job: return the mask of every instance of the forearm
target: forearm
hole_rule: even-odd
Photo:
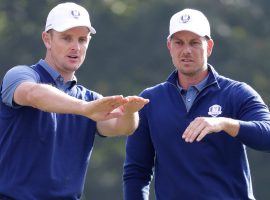
[[[254,149],[259,150],[266,151],[270,151],[270,121],[240,121],[240,129],[238,134],[236,137],[237,139],[246,145]]]
[[[52,86],[44,84],[28,83],[26,82],[19,85],[15,92],[14,97],[14,101],[18,104],[24,106],[29,106],[48,112],[64,113],[77,114],[83,114],[82,110],[83,106],[86,102],[83,101],[70,96]]]
[[[134,113],[126,114],[121,117],[117,119],[116,127],[119,131],[127,133],[128,135],[134,132],[137,128],[139,123],[139,119],[138,112],[136,112]]]
[[[237,136],[238,133],[240,128],[240,124],[238,120],[236,120],[229,118],[222,117],[220,118],[222,121],[222,128],[220,128],[231,136],[233,137]]]
[[[124,199],[127,200],[147,200],[149,199],[149,195],[150,187],[149,183],[145,184],[141,179],[134,180],[130,180],[124,179],[124,183],[123,185],[124,189],[123,194],[124,192]]]
[[[141,117],[141,120],[138,128],[133,135],[129,136],[126,143],[126,158],[124,164],[123,171],[123,175],[124,199],[127,200],[149,200],[149,193],[150,183],[152,179],[155,156],[155,150],[152,144],[150,133],[145,125],[146,121]]]
[[[259,150],[263,150],[270,151],[270,122],[265,120],[259,121],[241,121],[228,118],[223,118],[223,130],[230,135],[237,138],[238,139],[244,144],[252,148]]]
[[[97,126],[99,133],[105,136],[111,136],[128,135],[132,134],[136,129],[138,127],[139,119],[138,112],[133,112],[135,113],[125,114],[118,118],[112,119],[105,121],[101,121],[97,123]]]

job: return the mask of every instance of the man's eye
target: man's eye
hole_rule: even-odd
[[[200,45],[201,43],[197,41],[195,41],[190,44],[194,45]]]
[[[71,38],[69,37],[63,37],[63,40],[67,41],[71,41]]]
[[[84,43],[88,40],[86,38],[82,38],[80,39],[79,40],[80,43]]]
[[[182,42],[180,41],[175,41],[175,44],[180,45],[182,45]]]

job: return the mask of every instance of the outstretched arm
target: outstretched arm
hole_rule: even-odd
[[[128,102],[129,100],[119,95],[117,96],[104,97],[104,98],[89,102],[84,101],[68,95],[54,87],[46,84],[42,84],[30,82],[23,82],[15,90],[13,99],[16,104],[24,106],[29,106],[48,112],[75,114],[82,115],[96,121],[102,120],[106,120],[121,116],[124,113],[120,110],[116,110],[114,109]]]
[[[48,112],[76,114],[85,116],[93,120],[97,121],[97,128],[100,134],[107,136],[129,135],[129,134],[133,133],[138,126],[138,112],[149,100],[140,97],[134,96],[124,98],[122,95],[104,97],[100,99],[88,102],[72,97],[57,89],[49,85],[30,82],[24,82],[16,88],[14,95],[14,102],[23,106],[29,106]]]

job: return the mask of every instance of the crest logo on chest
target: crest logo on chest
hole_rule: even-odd
[[[216,105],[211,105],[213,106],[209,107],[208,115],[213,116],[211,117],[216,117],[220,115],[222,112],[222,107],[220,105],[214,104]]]

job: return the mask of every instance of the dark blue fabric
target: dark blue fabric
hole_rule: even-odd
[[[2,103],[1,98],[0,107],[0,194],[19,200],[39,200],[48,199],[52,200],[67,199],[80,199],[83,189],[83,185],[96,131],[96,122],[82,116],[70,114],[63,114],[44,112],[31,107],[23,107],[16,109],[9,107]],[[88,90],[81,85],[76,85],[68,91],[68,94],[82,100],[91,101],[98,98],[99,94]],[[41,83],[55,85],[53,80],[43,67],[38,64],[32,67],[40,74]]]
[[[11,198],[0,194],[0,200],[15,200]]]
[[[150,103],[145,106],[140,112],[140,125],[136,132],[132,135],[128,137],[126,147],[126,158],[124,166],[124,200],[148,200],[149,184],[153,175],[153,169],[154,167],[155,185],[155,194],[157,200],[184,200],[188,199],[213,200],[236,200],[254,199],[252,188],[251,177],[245,147],[247,145],[253,148],[268,151],[270,147],[270,115],[267,107],[256,92],[246,84],[231,80],[220,75],[211,67],[209,67],[209,78],[206,86],[198,95],[188,113],[179,90],[175,84],[177,77],[177,70],[171,74],[167,81],[145,90],[140,96],[150,99]],[[196,117],[200,116],[211,117],[210,106],[217,105],[221,106],[221,114],[217,117],[227,117],[240,120],[240,130],[238,135],[235,139],[224,132],[215,133],[207,135],[201,142],[186,143],[182,138],[182,134],[187,127]]]

